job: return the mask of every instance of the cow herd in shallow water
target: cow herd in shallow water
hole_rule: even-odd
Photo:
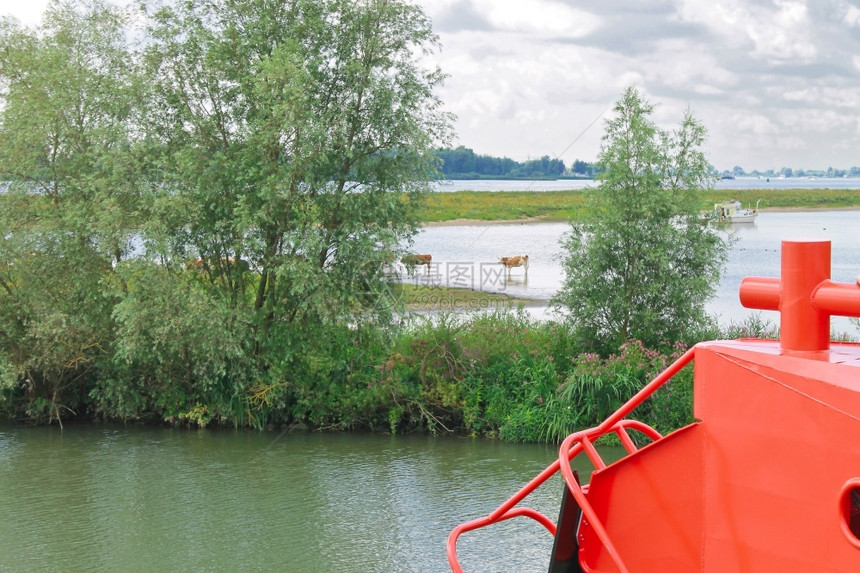
[[[409,274],[413,273],[417,267],[425,267],[425,273],[430,275],[432,262],[432,254],[408,253],[399,260]],[[513,268],[523,268],[525,278],[528,277],[529,257],[526,253],[516,255],[499,257],[498,263],[504,266],[509,277]],[[247,261],[236,259],[232,257],[222,257],[213,261],[217,264],[216,272],[222,270],[222,266],[230,267],[238,264],[240,272],[249,270]],[[194,271],[205,271],[210,272],[214,270],[201,257],[186,262],[186,269]],[[393,254],[388,263],[389,265],[393,260]]]
[[[432,254],[407,254],[401,259],[401,263],[406,266],[407,270],[411,272],[418,266],[425,266],[428,274],[431,268],[432,258]],[[501,257],[498,262],[505,267],[509,276],[512,268],[523,268],[525,275],[528,275],[529,257],[526,253],[517,255]]]

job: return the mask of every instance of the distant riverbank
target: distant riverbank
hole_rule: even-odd
[[[545,216],[537,216],[535,217],[528,217],[517,219],[496,219],[494,220],[462,218],[442,221],[429,221],[424,223],[424,226],[440,227],[447,226],[472,225],[489,225],[520,224],[539,223],[556,221],[556,218]]]
[[[520,307],[537,307],[546,306],[549,301],[534,298],[514,296],[502,293],[482,291],[471,288],[436,285],[432,286],[426,285],[402,284],[399,291],[395,291],[396,295],[402,297],[406,310],[413,312],[432,311],[438,311],[459,312],[464,311],[514,309]]]
[[[458,191],[434,193],[429,199],[421,215],[425,225],[466,225],[470,224],[543,222],[577,220],[582,219],[586,213],[585,197],[586,189],[574,189],[561,191]],[[754,206],[758,203],[760,211],[842,209],[860,209],[860,189],[769,189],[711,190],[702,193],[701,211],[710,211],[715,203],[720,203],[726,200],[739,200],[746,206]]]
[[[472,219],[464,218],[440,221],[428,221],[423,224],[426,227],[438,227],[472,225],[509,225],[554,222],[558,222],[559,218],[551,216],[537,216],[535,217],[527,217],[516,219],[496,219],[492,220],[482,219]],[[776,213],[783,212],[808,212],[828,210],[849,211],[856,210],[860,210],[860,205],[855,206],[839,207],[816,206],[814,207],[774,207],[760,208],[759,211]]]
[[[860,210],[860,205],[853,206],[839,207],[817,206],[780,207],[776,207],[760,208],[759,211],[765,212],[809,212],[827,210],[837,210],[841,211]]]

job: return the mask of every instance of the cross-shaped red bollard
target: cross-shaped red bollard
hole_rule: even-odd
[[[776,310],[780,312],[780,342],[783,350],[816,352],[830,350],[830,315],[860,317],[860,288],[859,284],[837,283],[830,280],[831,266],[831,242],[826,240],[795,241],[783,240],[782,244],[781,263],[781,278],[749,277],[743,279],[740,288],[740,302],[744,307],[765,310]]]

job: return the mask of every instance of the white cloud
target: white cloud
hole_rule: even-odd
[[[774,13],[767,11],[758,11],[754,18],[746,23],[746,31],[755,44],[755,55],[772,60],[811,60],[817,55],[817,49],[810,37],[810,24],[805,3],[785,0],[774,0],[775,5],[780,9]]]
[[[760,114],[736,113],[734,116],[734,124],[738,130],[748,132],[754,135],[774,135],[779,131],[777,126],[767,117]]]
[[[716,95],[724,93],[724,90],[711,85],[699,84],[694,84],[692,88],[694,92],[704,95]]]
[[[852,5],[847,8],[843,21],[850,27],[856,27],[860,26],[860,8],[856,7]]]
[[[583,11],[574,9],[560,3],[544,0],[534,0],[527,2],[518,1],[514,2],[499,2],[495,0],[478,0],[476,4],[479,11],[483,12],[491,23],[503,30],[574,37],[579,37],[586,33],[591,31],[598,25],[600,20],[595,16]]]
[[[707,47],[691,46],[689,41],[675,39],[661,43],[658,51],[646,59],[643,67],[649,79],[658,81],[665,86],[671,87],[680,92],[691,91],[704,95],[723,93],[739,82],[736,74],[726,69]],[[685,57],[678,57],[681,53]]]
[[[805,111],[801,116],[801,123],[799,127],[802,131],[809,132],[815,132],[823,134],[831,134],[845,126],[849,122],[851,121],[851,117],[833,110],[824,110],[818,109]]]
[[[678,0],[679,16],[685,21],[699,23],[721,38],[725,46],[738,46],[748,42],[752,44],[751,57],[768,61],[811,60],[817,55],[817,49],[810,36],[811,24],[805,2],[793,0],[773,0],[771,5],[754,4],[744,0],[711,1],[707,0]]]
[[[822,108],[841,108],[854,113],[860,106],[860,88],[856,87],[845,88],[826,86],[813,86],[805,88],[784,91],[782,96],[786,101],[807,103],[810,109]]]
[[[0,0],[0,17],[5,16],[13,16],[27,26],[37,26],[41,21],[41,17],[48,3],[48,0]]]
[[[681,20],[705,23],[717,30],[726,30],[748,19],[750,14],[745,7],[745,3],[738,0],[728,1],[695,0],[678,0],[678,13]]]

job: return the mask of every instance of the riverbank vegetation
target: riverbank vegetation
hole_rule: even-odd
[[[189,348],[185,341],[151,341],[151,348],[167,357],[173,345],[186,348],[189,363],[158,366],[158,356],[138,381],[105,359],[56,397],[64,401],[57,415],[68,421],[77,419],[163,424],[203,428],[216,426],[309,430],[454,433],[519,441],[556,442],[575,430],[598,424],[698,340],[774,335],[774,326],[758,322],[689,334],[684,339],[652,349],[634,340],[604,357],[579,344],[572,330],[560,322],[534,320],[523,310],[503,309],[491,312],[471,313],[456,312],[412,317],[392,329],[349,329],[327,340],[276,381],[236,370],[233,358],[205,354],[206,348]],[[692,421],[692,369],[688,367],[635,411],[632,415],[664,433]],[[0,404],[6,415],[38,423],[50,423],[53,412],[47,399],[28,404],[27,388],[5,387]],[[190,326],[186,329],[213,350],[216,333],[202,337],[209,325]],[[152,309],[157,316],[164,317],[162,309]],[[154,328],[153,337],[163,333]]]
[[[371,370],[366,388],[388,402],[386,407],[364,421],[377,428],[388,422],[394,432],[418,427],[437,432],[456,431],[517,441],[558,441],[576,429],[597,425],[692,345],[700,340],[774,335],[773,326],[753,320],[744,325],[688,333],[684,338],[648,349],[639,341],[630,341],[605,356],[593,352],[579,341],[574,330],[559,321],[535,321],[522,311],[500,311],[495,313],[466,315],[440,315],[434,320],[420,319],[395,338],[391,353]],[[692,421],[692,369],[688,368],[675,377],[632,415],[663,432]],[[354,386],[357,392],[364,393],[364,385]]]
[[[468,288],[402,283],[395,282],[390,288],[394,299],[394,306],[413,312],[427,311],[440,312],[509,309],[514,309],[525,306],[542,306],[546,304],[546,300],[520,298],[501,293],[479,291]]]
[[[586,215],[584,190],[551,191],[464,191],[435,193],[428,201],[420,215],[425,224],[463,219],[482,221],[512,221],[530,218],[538,218],[544,221],[555,221],[582,220]],[[710,213],[714,205],[729,199],[739,200],[746,206],[755,206],[758,200],[760,209],[835,209],[860,207],[860,180],[858,180],[858,189],[776,189],[770,188],[735,190],[704,190],[700,193],[699,210]]]
[[[424,69],[419,54],[436,47],[429,20],[415,4],[393,0],[316,0],[240,2],[187,0],[148,5],[136,17],[100,0],[52,3],[42,27],[32,31],[7,20],[0,22],[0,170],[4,185],[0,217],[0,413],[33,424],[78,419],[206,426],[456,432],[515,440],[555,440],[579,427],[595,424],[693,342],[721,335],[706,321],[683,322],[683,328],[634,328],[611,334],[596,328],[590,340],[576,321],[537,321],[510,307],[510,298],[395,284],[386,270],[399,259],[430,212],[424,206],[439,166],[433,151],[449,140],[450,118],[434,95],[445,76],[437,69]],[[690,419],[690,372],[686,371],[636,413],[661,431]],[[561,194],[506,195],[495,218],[545,216]],[[494,307],[496,311],[409,316],[404,309],[441,308]],[[570,199],[565,215],[585,212],[580,201]],[[544,212],[514,203],[544,202]],[[661,173],[686,173],[686,166],[676,165]],[[140,39],[141,52],[128,46],[129,38]],[[127,28],[133,22],[146,22],[146,30]]]
[[[429,197],[421,212],[421,219],[426,223],[450,221],[459,219],[489,221],[507,221],[532,218],[561,221],[582,217],[584,202],[584,194],[580,191],[556,191],[536,192],[522,191],[500,192],[476,191],[438,192]]]
[[[482,154],[477,154],[471,149],[461,145],[456,148],[441,148],[436,150],[436,155],[443,161],[442,172],[446,179],[460,180],[517,179],[553,179],[562,178],[591,179],[596,177],[604,167],[599,161],[591,162],[575,159],[568,168],[561,160],[545,155],[540,158],[519,162],[507,157],[498,157]],[[820,170],[810,169],[793,169],[785,166],[777,171],[770,169],[762,171],[755,169],[749,172],[739,166],[721,172],[712,166],[708,166],[709,172],[718,177],[757,177],[768,181],[772,178],[787,177],[825,177],[829,178],[860,177],[860,167],[854,166],[848,169],[829,168]]]

